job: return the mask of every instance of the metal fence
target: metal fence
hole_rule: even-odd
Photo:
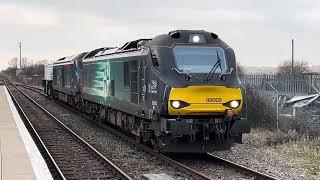
[[[252,89],[264,91],[274,91],[275,88],[279,93],[279,95],[293,96],[296,95],[305,95],[319,92],[320,88],[320,75],[317,75],[309,74],[307,75],[301,75],[293,77],[288,76],[268,75],[245,75],[241,77],[241,79],[243,86],[245,86],[249,85]]]
[[[282,128],[286,128],[290,126],[293,126],[295,114],[296,110],[291,108],[291,109],[286,106],[285,102],[294,96],[300,96],[314,94],[320,94],[320,75],[309,74],[307,75],[301,75],[293,77],[288,76],[266,75],[245,75],[240,78],[242,83],[243,89],[245,89],[246,98],[245,102],[247,102],[248,95],[247,93],[248,89],[251,93],[251,97],[252,95],[259,96],[260,100],[266,103],[266,105],[262,106],[263,111],[272,116],[277,121],[271,121],[273,127],[277,129]],[[320,112],[318,109],[311,108],[307,109],[301,110],[299,112],[300,117],[304,117],[303,119],[304,124],[310,124],[308,114],[310,117],[317,114],[317,118]],[[259,108],[253,111],[251,110],[257,107],[254,107],[255,104],[251,101],[252,102],[246,103],[246,117],[252,115],[254,111],[258,111]],[[251,117],[252,121],[255,121],[260,118],[264,118],[265,117]],[[311,125],[314,127],[320,127],[320,121],[315,125]],[[248,109],[252,111],[250,113],[247,113]]]

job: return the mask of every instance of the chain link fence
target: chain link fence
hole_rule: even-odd
[[[246,75],[241,77],[244,95],[245,98],[243,116],[247,117],[253,127],[261,127],[270,129],[287,130],[294,130],[311,135],[320,136],[320,99],[317,98],[320,91],[320,75],[313,75],[304,75],[292,77],[286,77],[274,75]],[[302,100],[289,103],[287,101],[294,97]],[[295,103],[300,101],[300,107]]]

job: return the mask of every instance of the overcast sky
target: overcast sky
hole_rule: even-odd
[[[242,65],[251,66],[276,66],[282,61],[291,58],[291,39],[295,38],[295,57],[308,62],[312,65],[320,65],[320,59],[318,54],[320,50],[320,0],[270,0],[266,1],[254,0],[228,0],[223,1],[213,0],[162,0],[158,1],[120,0],[113,1],[99,0],[76,0],[72,1],[42,0],[27,0],[23,1],[13,0],[1,0],[0,5],[0,69],[5,69],[8,65],[7,61],[19,54],[18,41],[22,42],[22,56],[35,61],[43,59],[53,60],[63,56],[70,55],[104,46],[119,46],[128,41],[140,38],[150,38],[177,29],[202,29],[216,33],[235,50],[237,59]]]

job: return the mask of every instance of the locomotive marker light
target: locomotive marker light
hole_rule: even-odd
[[[230,101],[226,103],[223,104],[223,105],[231,108],[234,109],[238,108],[240,105],[240,101],[238,100],[233,100],[231,101]]]
[[[172,101],[171,105],[173,105],[171,106],[177,109],[180,107],[180,102],[178,101]]]
[[[198,43],[200,41],[200,37],[198,35],[194,35],[192,39],[193,39],[193,42]]]
[[[239,101],[234,101],[236,100],[230,102],[230,104],[231,108],[235,108],[239,107],[240,104]]]
[[[189,106],[190,104],[180,100],[171,100],[170,102],[172,107],[175,109],[179,109]]]
[[[190,34],[189,37],[189,41],[188,39],[189,43],[206,43],[206,40],[203,34]]]

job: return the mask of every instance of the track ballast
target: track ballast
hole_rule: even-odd
[[[9,92],[15,102],[19,108],[19,111],[24,115],[25,123],[28,123],[29,131],[34,131],[30,134],[37,136],[38,140],[37,146],[42,145],[41,149],[45,149],[47,155],[53,165],[48,165],[53,175],[54,179],[131,179],[130,177],[109,160],[101,154],[84,140],[46,110],[26,94],[20,90],[14,85],[8,81],[6,81],[6,85]]]
[[[277,178],[275,178],[266,174],[261,173],[257,171],[240,165],[216,156],[209,154],[204,154],[200,156],[207,161],[216,165],[221,165],[235,170],[240,173],[248,176],[249,177],[256,179],[269,179],[273,180]],[[193,177],[195,177],[195,174],[200,174],[201,179],[211,179],[204,175],[203,175],[195,170],[194,171],[191,167],[185,166],[177,161],[173,160],[173,159],[163,155],[155,152],[148,148],[148,147],[143,146],[142,147],[140,143],[138,146],[143,149],[149,153],[155,154],[159,158],[166,161],[172,163],[170,164],[175,164],[176,167],[181,167],[185,168],[185,173],[193,174]],[[111,131],[119,136],[126,139],[132,143],[136,144],[136,142],[117,131],[108,127],[109,126],[102,125],[102,128],[103,127],[109,131]],[[45,95],[39,91],[42,90],[36,87],[24,85],[18,85],[40,94]],[[87,119],[89,118],[84,115],[82,116]],[[64,105],[64,107],[68,108],[68,106]]]

